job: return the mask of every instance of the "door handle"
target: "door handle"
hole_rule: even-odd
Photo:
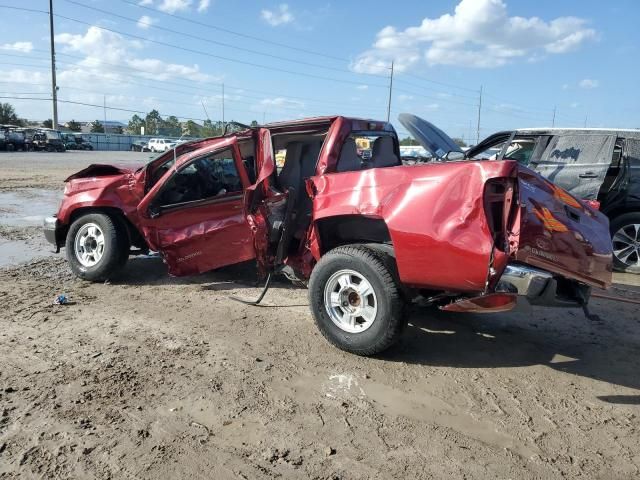
[[[588,171],[581,174],[579,174],[579,178],[597,178],[597,176],[594,172]]]

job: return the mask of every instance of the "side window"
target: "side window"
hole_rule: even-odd
[[[228,149],[222,152],[203,157],[193,161],[179,171],[169,180],[160,193],[158,202],[158,206],[167,206],[221,197],[237,192],[242,191],[242,185],[234,161],[232,150]]]

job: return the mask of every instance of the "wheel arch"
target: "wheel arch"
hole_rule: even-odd
[[[377,244],[386,245],[393,250],[393,245],[389,229],[383,218],[359,215],[340,215],[336,216],[325,217],[316,221],[315,226],[319,242],[319,254],[323,255],[337,247],[352,244]]]
[[[135,225],[129,220],[121,209],[117,207],[107,206],[87,206],[74,209],[69,216],[69,221],[65,228],[64,237],[66,237],[66,233],[72,224],[79,218],[85,215],[95,213],[106,214],[118,221],[125,229],[127,233],[129,244],[142,249],[148,248],[145,240]]]

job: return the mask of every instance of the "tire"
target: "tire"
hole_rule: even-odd
[[[398,340],[406,323],[404,312],[404,303],[392,263],[383,253],[363,245],[351,245],[336,248],[323,256],[313,269],[309,284],[309,299],[312,312],[316,325],[324,337],[332,344],[338,348],[354,354],[366,356],[377,354],[387,349]],[[361,296],[353,289],[368,290],[369,286],[374,295],[366,294]],[[340,282],[346,276],[350,278],[351,286],[346,288]],[[334,305],[340,306],[328,307],[328,297],[335,298]],[[375,306],[375,314],[371,314],[371,308]],[[363,308],[368,305],[369,315]],[[341,313],[345,322],[340,322]],[[356,313],[348,315],[349,310]],[[358,279],[359,275],[366,283]]]
[[[617,217],[611,221],[610,228],[612,238],[614,254],[613,256],[614,270],[622,272],[640,274],[640,212],[632,212]]]
[[[71,224],[66,239],[66,255],[73,273],[78,277],[88,281],[97,282],[104,281],[115,277],[127,261],[130,247],[126,227],[121,219],[101,213],[90,213],[80,217]],[[81,253],[82,249],[88,254],[83,259]],[[93,256],[87,253],[93,251]],[[102,243],[102,249],[98,246]],[[101,237],[102,242],[97,239]]]

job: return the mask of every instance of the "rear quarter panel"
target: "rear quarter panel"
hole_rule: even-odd
[[[393,242],[400,279],[407,285],[424,288],[447,289],[458,291],[481,291],[485,288],[492,246],[492,240],[484,209],[483,195],[485,182],[492,177],[515,177],[516,163],[511,161],[496,162],[467,161],[461,162],[371,169],[362,171],[326,174],[311,179],[314,191],[313,221],[333,216],[346,215],[360,215],[384,219]],[[494,261],[497,276],[503,271],[508,259],[507,254],[497,251]]]

